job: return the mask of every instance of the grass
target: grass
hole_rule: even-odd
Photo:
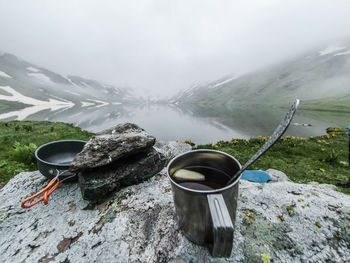
[[[313,181],[335,185],[338,183],[347,181],[350,175],[350,168],[347,163],[348,159],[348,136],[346,130],[335,128],[329,128],[326,135],[316,137],[304,138],[287,136],[282,138],[249,169],[259,169],[266,170],[270,168],[276,169],[285,172],[292,181],[300,183],[307,183]],[[88,140],[92,134],[70,124],[56,122],[34,121],[4,121],[0,123],[0,185],[5,183],[17,174],[23,171],[29,171],[36,170],[36,162],[34,158],[34,152],[37,147],[45,143],[56,140],[71,139],[75,139]],[[220,141],[215,144],[200,145],[195,147],[197,149],[216,149],[230,154],[234,156],[243,164],[266,142],[268,138],[259,136],[249,140],[239,139],[233,139],[230,141]],[[336,187],[339,191],[350,194],[350,188]],[[193,145],[193,142],[188,141],[186,142]]]
[[[0,186],[8,182],[12,177],[21,172],[37,170],[34,154],[37,147],[48,142],[57,140],[72,139],[88,140],[92,135],[92,134],[70,124],[57,122],[35,121],[0,121]]]
[[[266,170],[270,168],[276,169],[284,172],[293,181],[299,183],[307,183],[312,181],[316,182],[336,185],[337,183],[349,181],[350,173],[350,168],[347,163],[348,161],[348,136],[346,130],[335,128],[329,128],[326,135],[315,137],[306,138],[292,137],[283,137],[253,165],[248,169],[257,169]],[[243,164],[250,159],[263,144],[267,141],[268,137],[256,137],[249,140],[239,139],[234,139],[230,141],[220,141],[215,144],[199,145],[195,149],[215,149],[225,152],[234,156]],[[337,187],[338,190],[344,193],[350,194],[350,188]]]

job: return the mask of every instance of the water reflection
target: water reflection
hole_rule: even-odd
[[[84,129],[94,132],[103,130],[124,122],[132,122],[137,124],[161,140],[191,140],[197,143],[213,143],[219,140],[229,140],[233,138],[248,138],[252,136],[262,135],[265,136],[271,135],[273,131],[285,114],[288,109],[271,108],[267,107],[263,108],[259,108],[253,107],[228,111],[209,111],[184,108],[181,109],[173,105],[156,105],[107,105],[102,107],[84,106],[86,107],[77,106],[53,109],[28,107],[18,111],[10,112],[0,115],[0,119],[18,119],[60,121],[74,124]],[[326,128],[331,126],[344,127],[349,125],[345,122],[350,119],[350,114],[298,111],[293,121],[294,124],[288,129],[287,134],[297,136],[311,136],[324,134]],[[296,125],[298,124],[309,124],[313,126]]]
[[[259,136],[270,136],[283,118],[288,110],[288,107],[284,108],[267,106],[247,105],[247,107],[234,109],[229,111],[222,108],[218,108],[214,110],[210,110],[191,108],[188,110],[194,115],[200,117],[205,117],[210,116],[215,119],[220,123],[233,128],[237,131],[244,134],[248,137]],[[292,123],[286,132],[286,135],[294,136],[307,137],[325,134],[328,127],[336,127],[345,128],[349,126],[350,122],[350,113],[319,111],[309,111],[299,109],[296,113],[292,121]]]

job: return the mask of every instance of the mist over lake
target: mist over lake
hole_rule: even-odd
[[[348,89],[350,66],[350,39],[342,46],[308,51],[306,56],[299,56],[288,62],[250,74],[239,76],[232,75],[208,82],[197,83],[169,98],[142,97],[131,88],[106,84],[102,82],[77,76],[64,76],[25,61],[11,54],[3,53],[0,57],[0,120],[38,120],[59,121],[73,124],[89,131],[98,132],[124,122],[134,122],[162,141],[178,140],[191,140],[198,144],[214,143],[220,140],[230,140],[234,138],[249,138],[253,136],[269,136],[283,118],[292,102],[297,98],[301,99],[301,104],[291,126],[287,131],[287,135],[308,137],[324,134],[327,127],[348,127],[350,118],[350,96]]]
[[[68,7],[66,2],[56,1],[52,6],[41,0],[35,3],[20,3],[15,0],[0,9],[1,44],[0,49],[0,120],[39,120],[60,121],[73,124],[93,132],[97,132],[124,122],[134,122],[161,140],[191,140],[197,143],[213,143],[234,138],[247,138],[260,135],[269,137],[284,116],[290,105],[297,98],[301,100],[301,105],[287,133],[294,136],[311,136],[324,134],[327,127],[346,127],[350,125],[350,36],[346,29],[350,27],[349,11],[350,2],[316,1],[233,1],[214,2],[206,1],[189,1],[182,6],[175,2],[161,3],[154,1],[136,2],[130,1],[123,3],[119,1],[104,3],[80,0]]]

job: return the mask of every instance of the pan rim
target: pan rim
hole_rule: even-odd
[[[60,167],[69,167],[69,165],[56,163],[49,162],[44,160],[38,156],[38,153],[44,148],[50,145],[57,144],[64,142],[80,142],[86,144],[87,142],[88,141],[80,140],[59,140],[55,141],[49,142],[40,146],[36,149],[34,154],[37,161],[41,162],[41,163],[53,166]]]

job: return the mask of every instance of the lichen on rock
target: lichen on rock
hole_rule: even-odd
[[[43,188],[48,182],[38,171],[18,174],[0,192],[0,213],[2,222],[0,226],[0,262],[98,262],[256,262],[268,261],[268,254],[273,262],[350,262],[350,206],[350,196],[335,191],[324,185],[297,184],[292,182],[279,182],[262,185],[246,181],[241,181],[235,225],[234,241],[231,258],[212,258],[206,248],[193,244],[184,237],[177,224],[170,184],[164,170],[140,184],[126,187],[108,197],[103,203],[91,205],[82,197],[77,183],[62,184],[50,197],[48,205],[39,204],[27,210],[21,209],[20,204],[23,199]],[[290,215],[286,208],[292,204],[295,214]],[[283,215],[285,222],[278,219],[277,215]],[[316,227],[315,222],[320,222],[321,228]]]

